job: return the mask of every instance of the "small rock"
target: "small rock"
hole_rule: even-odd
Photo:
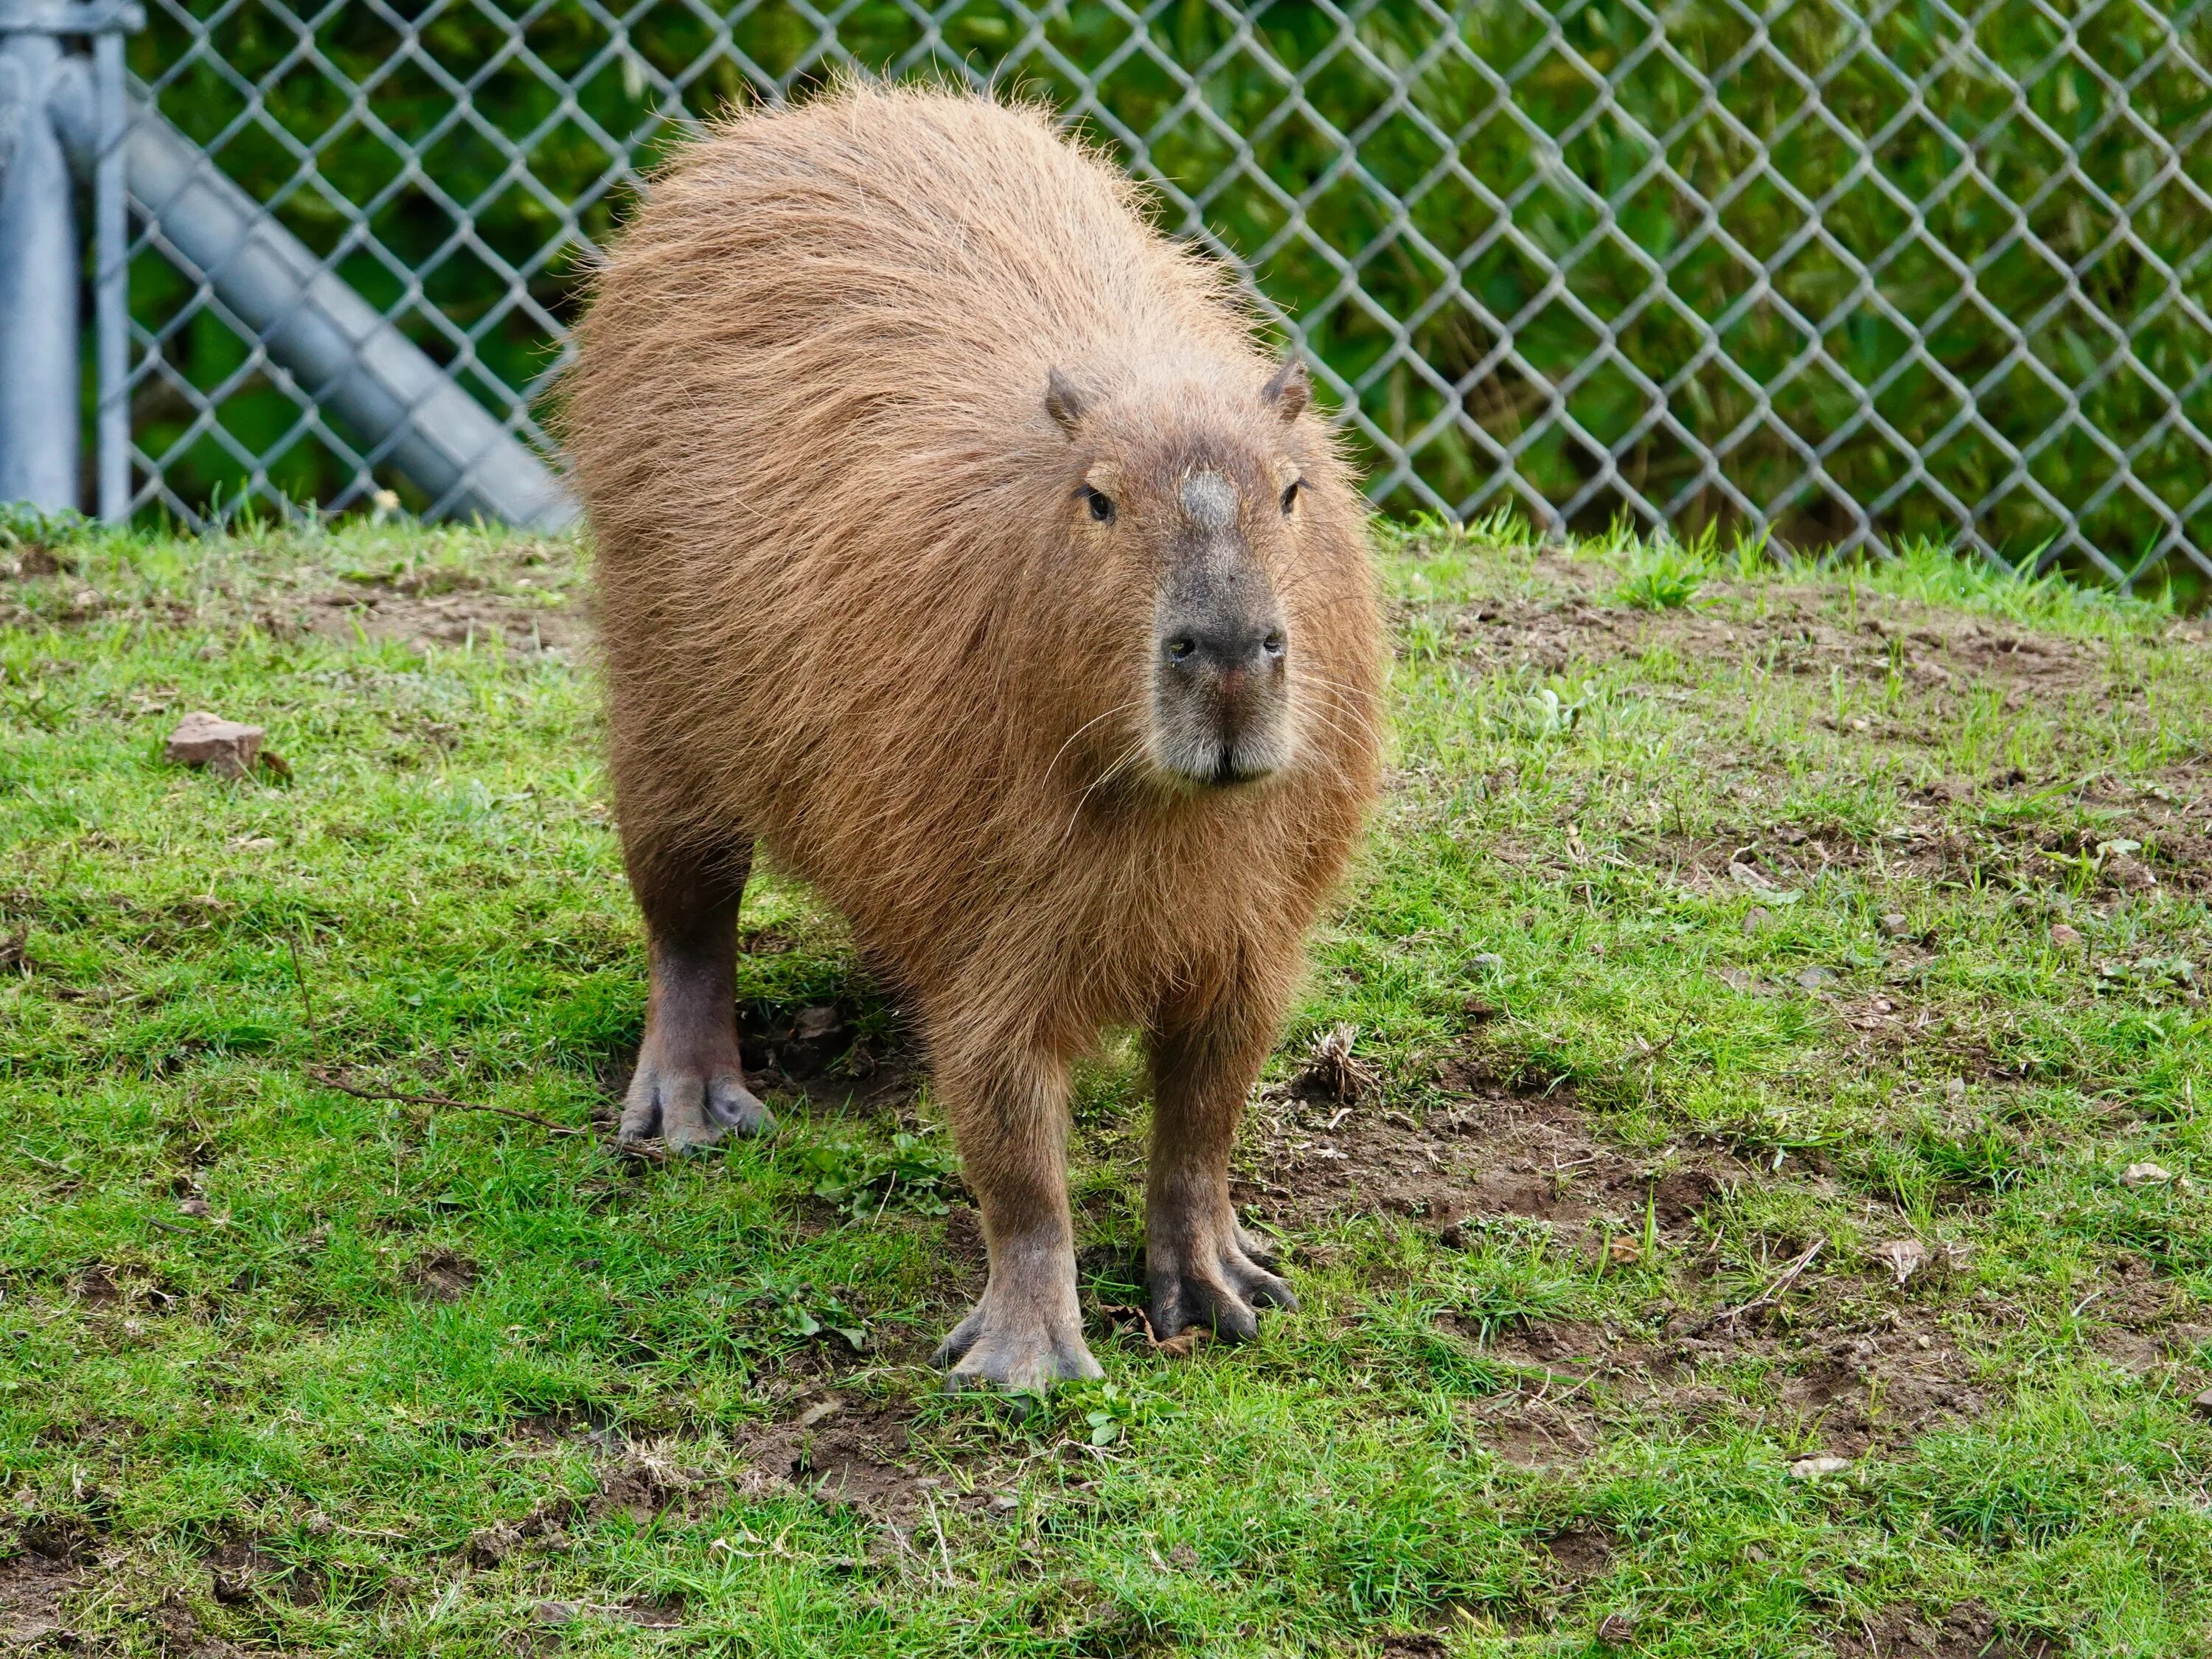
[[[203,1197],[191,1197],[179,1201],[176,1207],[179,1214],[193,1218],[206,1218],[211,1214],[211,1206]]]
[[[1954,1077],[1947,1079],[1944,1086],[1947,1097],[1954,1102],[1963,1101],[1966,1093],[1966,1085],[1964,1078]]]
[[[1754,906],[1744,917],[1741,925],[1742,933],[1747,937],[1753,936],[1767,925],[1771,920],[1771,914],[1765,907]]]
[[[1814,966],[1805,969],[1796,977],[1796,983],[1802,988],[1808,991],[1819,991],[1831,983],[1836,978],[1832,970],[1823,967]]]
[[[2191,1408],[2197,1416],[2212,1420],[2212,1388],[2197,1395],[2191,1401]]]
[[[1789,1466],[1788,1474],[1790,1479],[1803,1481],[1847,1470],[1851,1467],[1850,1459],[1829,1455],[1818,1455],[1798,1459]]]
[[[1638,1626],[1635,1620],[1626,1613],[1616,1612],[1607,1614],[1600,1622],[1595,1632],[1597,1641],[1608,1646],[1620,1646],[1634,1639]]]
[[[842,1018],[835,1006],[822,1005],[802,1009],[795,1019],[793,1030],[795,1036],[803,1041],[811,1041],[828,1036],[841,1025]]]
[[[228,720],[204,710],[188,713],[167,739],[164,757],[172,763],[204,767],[221,776],[235,779],[246,777],[256,762],[264,734],[263,727]]]
[[[1002,1492],[994,1495],[990,1500],[989,1506],[993,1510],[1002,1513],[1011,1512],[1018,1507],[1018,1501],[1012,1494]]]
[[[535,1604],[534,1613],[537,1621],[541,1624],[562,1624],[573,1621],[580,1617],[581,1610],[579,1603],[547,1600],[541,1600]]]
[[[2171,1172],[2155,1163],[2142,1162],[2128,1165],[2120,1177],[2123,1184],[2131,1188],[2171,1182],[2174,1178]]]
[[[1893,939],[1905,938],[1911,931],[1909,918],[1902,913],[1892,913],[1880,916],[1878,923],[1879,930],[1884,936]]]
[[[1876,1245],[1869,1254],[1875,1259],[1886,1264],[1893,1273],[1897,1285],[1903,1287],[1914,1272],[1925,1264],[1929,1255],[1925,1247],[1916,1239],[1899,1239]]]
[[[2082,945],[2082,936],[2078,930],[2065,922],[2056,922],[2049,928],[2049,936],[2053,945],[2063,949],[2074,949]]]

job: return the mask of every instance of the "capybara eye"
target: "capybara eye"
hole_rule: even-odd
[[[1167,643],[1166,650],[1169,657],[1178,663],[1188,660],[1194,654],[1196,648],[1195,641],[1188,635],[1176,635]]]
[[[1285,637],[1279,630],[1270,631],[1263,641],[1263,649],[1270,659],[1279,659],[1284,655],[1286,647]]]
[[[1304,483],[1303,478],[1294,480],[1283,489],[1280,499],[1281,512],[1287,516],[1293,509],[1297,494]]]
[[[1086,486],[1084,492],[1091,518],[1101,522],[1110,522],[1115,519],[1116,513],[1115,506],[1112,500],[1099,490]]]

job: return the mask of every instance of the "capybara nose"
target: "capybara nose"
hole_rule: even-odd
[[[1225,680],[1237,677],[1265,678],[1280,670],[1287,660],[1287,631],[1279,621],[1240,621],[1198,626],[1187,625],[1170,631],[1163,643],[1164,655],[1171,667],[1192,676],[1203,674]]]

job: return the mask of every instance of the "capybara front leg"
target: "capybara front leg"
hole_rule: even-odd
[[[1063,1063],[1024,1053],[975,1066],[955,1060],[939,1067],[937,1081],[955,1129],[967,1182],[978,1196],[988,1256],[988,1278],[981,1299],[938,1348],[935,1363],[951,1367],[951,1386],[1035,1390],[1060,1380],[1097,1377],[1103,1374],[1083,1340],[1066,1177],[1066,1074]]]
[[[1162,1010],[1151,1036],[1155,1119],[1146,1194],[1146,1252],[1151,1322],[1161,1340],[1193,1326],[1235,1340],[1257,1335],[1257,1307],[1297,1308],[1297,1297],[1273,1271],[1273,1259],[1237,1221],[1228,1187],[1228,1160],[1246,1094],[1273,1039],[1275,1003],[1238,994],[1206,1005],[1172,1003]]]
[[[688,1153],[709,1148],[731,1129],[754,1135],[774,1129],[773,1115],[745,1087],[736,1030],[734,1000],[735,920],[750,863],[750,848],[711,858],[690,856],[634,842],[627,847],[633,885],[647,921],[651,977],[645,1034],[622,1117],[618,1139],[627,1146],[659,1136],[672,1151]]]

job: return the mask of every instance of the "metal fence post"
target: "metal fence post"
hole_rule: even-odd
[[[126,302],[120,177],[122,88],[120,32],[143,25],[141,9],[123,0],[0,0],[0,501],[25,501],[49,512],[80,507],[79,249],[69,163],[60,131],[74,106],[92,96],[82,61],[64,53],[63,36],[92,36],[96,41],[98,118],[106,142],[94,211],[100,252],[96,275],[101,446],[99,500],[103,514],[118,517],[127,492],[127,412],[125,409]]]

